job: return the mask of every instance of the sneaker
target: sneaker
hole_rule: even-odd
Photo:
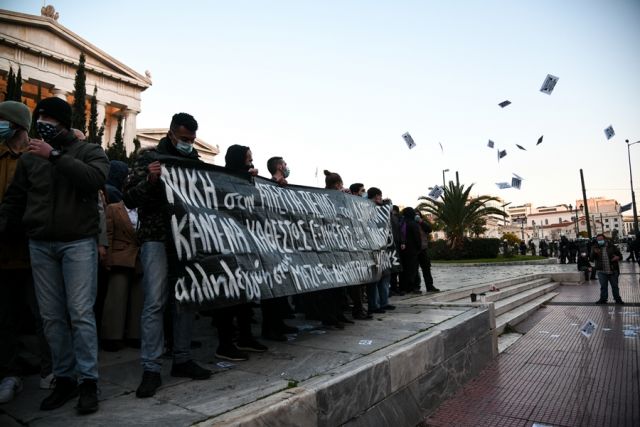
[[[13,377],[5,377],[0,383],[0,403],[5,403],[9,402],[15,398],[15,395],[21,392],[23,387],[22,382],[20,378],[12,376]]]
[[[419,289],[415,289],[410,292],[413,294],[422,295],[422,291]]]
[[[385,310],[394,310],[397,308],[394,306],[389,304],[385,306],[382,308]]]
[[[382,308],[376,308],[378,309],[371,310],[370,313],[381,314],[387,313],[385,312],[387,311]]]
[[[44,411],[56,409],[62,406],[71,399],[76,397],[78,394],[78,388],[77,383],[74,379],[67,377],[57,377],[55,381],[55,386],[52,393],[41,402],[40,409]]]
[[[621,300],[616,300],[615,303],[617,305],[624,305],[624,302]]]
[[[343,315],[339,315],[338,317],[338,321],[343,323],[350,324],[354,324],[355,322],[347,318]]]
[[[183,377],[190,378],[196,380],[203,380],[207,379],[211,377],[211,371],[200,366],[192,360],[182,363],[177,364],[174,361],[170,374],[173,377]]]
[[[428,287],[427,290],[427,292],[439,292],[441,291],[437,288],[433,287]]]
[[[605,300],[599,300],[594,303],[596,304],[607,304],[607,301]]]
[[[239,340],[236,346],[240,350],[262,353],[260,352],[267,352],[268,348],[254,339],[250,337],[249,339]]]
[[[144,370],[142,380],[136,391],[136,396],[139,398],[146,398],[154,396],[157,390],[162,384],[161,377],[159,372],[145,371]]]
[[[229,345],[220,345],[215,353],[216,358],[232,361],[245,361],[249,359],[248,354],[239,350],[235,345],[231,344]]]
[[[49,375],[45,377],[41,377],[39,383],[39,388],[43,390],[47,390],[52,389],[55,387],[55,377],[52,372]]]
[[[78,388],[79,390],[79,396],[78,403],[76,407],[79,414],[89,414],[98,411],[97,385],[96,380],[88,379],[84,379],[80,384]]]

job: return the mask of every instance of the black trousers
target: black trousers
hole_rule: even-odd
[[[219,345],[229,345],[233,343],[235,328],[233,322],[237,318],[239,340],[246,340],[252,338],[251,321],[252,309],[249,303],[242,304],[216,309],[214,311],[214,317],[218,332]]]
[[[418,258],[419,270],[416,272],[416,277],[415,282],[417,287],[419,287],[420,281],[419,274],[421,269],[425,284],[426,290],[433,288],[433,279],[431,273],[431,263],[430,258],[427,251],[424,250],[418,253]]]
[[[416,283],[416,277],[418,273],[419,264],[418,259],[418,253],[408,254],[401,254],[401,261],[403,270],[400,277],[400,289],[406,292],[410,292],[414,290],[419,287],[419,283]]]

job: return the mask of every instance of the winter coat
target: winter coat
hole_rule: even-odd
[[[595,262],[595,267],[596,271],[602,271],[603,269],[602,257],[607,255],[610,262],[612,272],[619,272],[620,270],[618,261],[612,261],[612,257],[616,256],[620,259],[622,259],[622,255],[620,251],[613,243],[607,242],[605,246],[601,248],[596,244],[592,246],[590,256],[590,260]]]
[[[149,164],[158,160],[162,157],[171,156],[183,159],[199,160],[199,156],[195,148],[187,155],[181,154],[173,145],[169,139],[165,137],[159,141],[157,147],[143,152],[137,159],[126,183],[123,198],[125,204],[129,209],[138,208],[139,224],[137,233],[140,244],[149,241],[166,241],[166,230],[168,218],[166,195],[163,184],[159,178],[154,184],[147,180]]]
[[[59,148],[62,154],[55,162],[27,152],[20,156],[13,181],[6,193],[0,207],[0,232],[4,232],[22,223],[28,237],[37,240],[68,242],[97,236],[99,232],[98,199],[98,192],[105,184],[109,166],[109,162],[102,148],[98,145],[78,140],[71,131],[52,140],[51,145]]]

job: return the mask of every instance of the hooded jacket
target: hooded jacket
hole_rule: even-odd
[[[187,155],[184,155],[177,150],[168,138],[164,137],[159,142],[157,146],[142,153],[136,161],[126,184],[122,200],[129,209],[137,208],[139,221],[137,233],[140,244],[149,241],[156,241],[165,242],[167,235],[166,231],[168,219],[166,195],[162,181],[152,183],[147,180],[149,164],[160,159],[161,156],[170,156],[199,161],[199,156],[195,148]]]
[[[247,172],[250,167],[246,165],[246,154],[248,150],[249,152],[250,147],[235,144],[229,147],[225,155],[225,168],[235,172]]]
[[[107,198],[108,204],[120,202],[122,199],[122,190],[128,174],[128,165],[122,161],[112,160],[110,164],[108,176],[106,184]]]
[[[22,224],[29,238],[39,240],[68,242],[97,236],[99,232],[98,199],[98,192],[105,184],[109,166],[109,162],[102,148],[98,145],[79,140],[69,132],[55,138],[50,144],[61,149],[62,155],[54,162],[27,152],[20,156],[12,183],[8,189],[0,205],[0,232],[6,232]]]

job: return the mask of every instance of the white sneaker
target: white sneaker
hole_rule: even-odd
[[[45,390],[54,389],[55,387],[55,377],[52,373],[47,376],[48,377],[41,378],[39,384],[39,388]]]
[[[22,391],[22,381],[17,377],[5,377],[0,383],[0,403],[5,403],[9,402],[14,399],[15,395]]]

